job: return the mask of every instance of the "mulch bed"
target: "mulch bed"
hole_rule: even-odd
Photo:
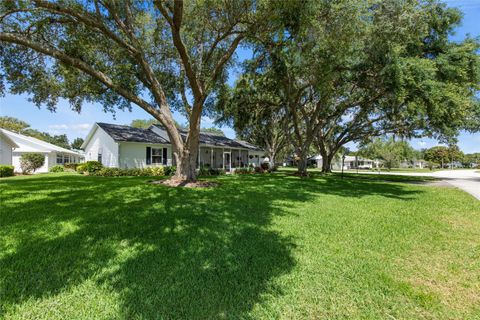
[[[150,181],[150,183],[163,185],[171,187],[177,187],[196,188],[208,188],[215,187],[219,186],[219,183],[210,181],[186,181],[170,179],[165,179],[167,180],[158,180]]]

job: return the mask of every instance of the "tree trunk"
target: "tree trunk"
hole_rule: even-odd
[[[306,176],[308,175],[307,170],[307,160],[306,156],[302,153],[297,153],[297,155],[299,158],[297,162],[297,175],[302,176]]]
[[[330,154],[325,157],[322,156],[322,173],[331,173],[331,165],[333,157],[333,155],[330,155]]]
[[[275,155],[276,157],[275,153],[271,152],[269,155],[269,160],[270,160],[269,164],[270,168],[274,168],[275,166]]]
[[[198,153],[196,148],[193,148],[193,150],[184,149],[181,155],[177,156],[176,157],[177,166],[175,176],[174,174],[173,179],[177,180],[186,181],[196,181],[196,164]]]
[[[190,116],[189,130],[186,139],[186,141],[176,148],[174,145],[174,154],[177,164],[176,172],[172,179],[183,181],[196,181],[196,168],[198,156],[200,133],[200,115],[201,105],[197,105],[203,102],[198,102],[194,107],[195,112]]]

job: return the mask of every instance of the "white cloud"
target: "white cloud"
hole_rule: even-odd
[[[91,125],[92,124],[86,123],[79,123],[75,124],[61,124],[49,125],[48,128],[51,132],[69,131],[82,132],[86,132],[90,129]]]
[[[54,131],[63,130],[67,130],[70,128],[65,124],[59,124],[55,125],[50,125],[47,127],[51,130],[56,130]]]
[[[419,141],[418,144],[420,147],[424,147],[428,144],[424,141]]]
[[[90,129],[91,125],[92,124],[86,123],[83,123],[79,124],[75,124],[71,125],[71,129],[78,131],[88,131]]]

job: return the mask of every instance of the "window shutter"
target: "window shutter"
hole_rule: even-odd
[[[163,154],[162,158],[164,166],[165,165],[167,165],[167,148],[163,148]]]
[[[151,164],[151,147],[146,147],[146,164],[149,165]]]

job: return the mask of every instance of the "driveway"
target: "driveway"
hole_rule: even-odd
[[[476,198],[480,200],[480,176],[479,169],[474,169],[470,170],[445,170],[433,172],[418,173],[410,172],[381,172],[381,174],[390,175],[420,176],[426,176],[435,177],[441,179],[450,184],[467,192]],[[378,172],[364,172],[367,173],[373,173],[378,175]]]

